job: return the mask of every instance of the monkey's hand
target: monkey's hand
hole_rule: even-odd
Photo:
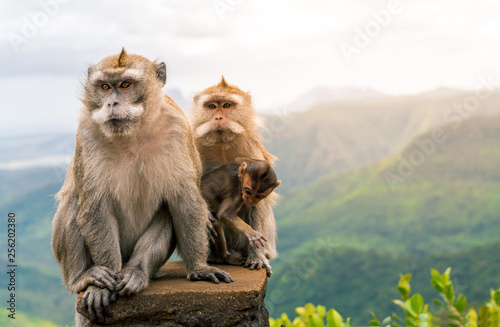
[[[262,233],[253,230],[250,232],[245,234],[248,239],[249,242],[251,247],[254,248],[264,247],[267,240]]]
[[[267,269],[266,270],[267,277],[271,277],[272,273],[270,263],[269,265],[269,260],[266,258],[264,254],[254,251],[250,251],[249,255],[246,262],[245,261],[244,267],[250,268],[252,270],[256,269],[259,270],[263,268]]]
[[[83,308],[87,311],[89,315],[89,319],[94,322],[100,320],[102,321],[106,313],[110,312],[110,304],[116,300],[116,292],[112,292],[106,288],[101,288],[96,286],[90,285],[86,290],[83,297]]]
[[[205,280],[212,281],[217,284],[222,280],[227,283],[234,282],[234,280],[229,274],[222,270],[215,267],[206,266],[202,266],[194,270],[188,274],[187,279],[192,281],[196,281]]]
[[[85,290],[88,286],[92,285],[96,286],[100,288],[106,288],[110,291],[114,291],[118,282],[118,276],[108,268],[104,266],[94,266],[82,274],[79,281],[75,286],[75,293],[79,293]]]
[[[119,278],[121,279],[120,283],[116,287],[119,295],[129,295],[137,293],[147,287],[149,283],[149,279],[147,275],[142,271],[138,269],[134,268],[123,268],[118,274]]]

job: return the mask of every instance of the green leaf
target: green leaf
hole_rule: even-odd
[[[397,288],[400,293],[403,300],[407,300],[409,297],[411,289],[410,282],[409,284],[412,275],[408,273],[409,274],[401,275],[400,274],[400,279]]]
[[[500,306],[500,289],[496,291],[495,291],[492,297],[496,305]]]
[[[416,326],[416,320],[412,317],[408,317],[406,320],[406,324],[410,326]]]
[[[308,317],[309,326],[311,327],[325,327],[322,317],[321,319],[318,314],[314,314],[309,316]]]
[[[383,320],[381,324],[381,326],[390,326],[392,320],[390,316],[389,316],[384,319]]]
[[[306,309],[303,307],[297,307],[295,310],[296,313],[300,316],[301,316],[305,317],[306,315]]]
[[[326,307],[324,306],[318,305],[316,308],[318,314],[322,319],[325,315],[326,311]]]
[[[379,320],[375,314],[374,312],[370,312],[371,316],[372,315],[373,318],[374,319],[369,322],[370,326],[380,326],[381,324]]]
[[[407,317],[417,317],[417,313],[413,311],[410,300],[407,300],[404,305],[405,315],[406,313]]]
[[[316,311],[316,310],[315,306],[311,303],[307,303],[304,308],[305,308],[306,312],[306,315],[313,315]]]
[[[326,319],[329,327],[342,327],[343,323],[343,319],[341,315],[335,310],[334,309],[330,309],[327,313]]]
[[[467,300],[465,296],[461,295],[457,297],[457,299],[454,305],[454,306],[459,313],[462,314],[464,311],[467,305]]]
[[[421,294],[416,293],[418,294],[415,294],[411,297],[410,302],[411,307],[414,313],[419,314],[422,310],[424,304],[424,300]]]
[[[437,299],[433,299],[432,302],[438,306],[441,307],[445,307],[446,305],[441,301]]]
[[[455,298],[455,293],[453,289],[453,285],[451,283],[444,288],[444,294],[447,300],[452,304]]]

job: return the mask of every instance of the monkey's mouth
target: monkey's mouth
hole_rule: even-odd
[[[112,132],[116,133],[120,133],[127,129],[132,122],[133,124],[133,119],[129,117],[115,117],[108,119],[105,123],[105,124]]]
[[[227,128],[219,128],[221,127],[214,129],[214,132],[217,133],[223,133],[229,131],[229,129]]]

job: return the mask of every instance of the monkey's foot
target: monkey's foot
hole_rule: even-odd
[[[83,299],[83,308],[88,311],[90,320],[94,322],[99,320],[103,320],[105,314],[110,311],[110,304],[116,300],[116,293],[112,293],[111,291],[106,288],[101,288],[96,286],[90,285],[87,289],[84,294]]]
[[[149,280],[146,274],[142,271],[138,269],[134,268],[125,268],[118,274],[121,279],[120,283],[117,286],[117,290],[119,295],[129,295],[137,293],[146,288],[149,283]]]
[[[265,268],[266,269],[267,277],[271,277],[272,273],[270,263],[269,265],[269,261],[263,254],[255,253],[250,253],[244,265],[244,267],[250,268],[252,270],[256,269],[259,270],[263,268]]]
[[[245,260],[242,255],[241,253],[233,251],[229,251],[224,258],[224,262],[231,265],[235,265],[240,266],[244,264]]]
[[[213,267],[208,266],[204,266],[196,269],[189,273],[187,277],[188,280],[195,281],[205,280],[212,281],[217,284],[222,280],[227,283],[234,282],[233,278],[227,273],[220,269]]]
[[[81,277],[80,282],[76,285],[75,294],[84,291],[88,286],[92,285],[96,286],[100,288],[106,288],[111,291],[114,291],[118,282],[118,276],[114,273],[108,268],[104,266],[94,266],[87,270]]]

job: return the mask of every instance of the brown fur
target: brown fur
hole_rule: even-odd
[[[71,293],[85,292],[84,302],[93,320],[100,320],[117,295],[127,295],[140,292],[145,286],[176,248],[184,261],[189,280],[233,281],[231,277],[221,270],[206,265],[208,247],[207,226],[209,213],[199,191],[201,164],[188,121],[176,103],[160,91],[166,79],[165,64],[152,62],[141,56],[127,54],[123,49],[121,54],[105,58],[97,65],[90,68],[77,130],[75,155],[68,169],[65,182],[57,196],[60,204],[53,220],[52,249],[61,267],[63,282]],[[133,90],[119,91],[120,77],[128,74],[134,77]],[[115,88],[118,96],[102,92],[97,84],[92,83],[97,78]],[[122,129],[109,130],[108,119],[125,119]],[[86,319],[77,313],[76,326],[83,326]]]
[[[227,163],[233,162],[237,157],[246,157],[265,161],[272,164],[276,158],[267,152],[263,146],[257,130],[259,126],[256,114],[253,108],[250,94],[233,85],[228,84],[223,77],[218,84],[210,87],[195,95],[193,106],[190,113],[190,120],[195,136],[195,143],[201,157],[203,168],[203,175]],[[272,272],[268,260],[277,257],[276,246],[276,228],[272,208],[278,197],[275,193],[272,193],[251,210],[245,206],[239,211],[239,216],[256,231],[261,232],[268,241],[263,248],[256,249],[251,247],[247,239],[239,234],[225,228],[227,244],[230,251],[242,253],[247,259],[245,265],[250,267],[259,269],[265,266],[269,276]],[[237,126],[226,133],[218,133],[215,129],[214,118],[219,111],[223,118]],[[230,110],[219,109],[220,104],[225,102],[236,103]],[[216,103],[218,106],[216,110],[207,109],[206,103]],[[212,254],[210,259],[214,261],[219,260]]]

